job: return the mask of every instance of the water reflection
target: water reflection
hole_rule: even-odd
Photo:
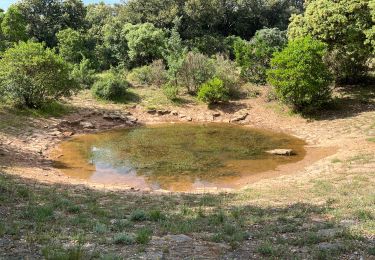
[[[185,191],[209,187],[234,188],[241,178],[275,169],[278,165],[296,162],[302,159],[305,155],[304,144],[302,140],[283,134],[224,124],[166,124],[155,126],[119,130],[79,136],[60,144],[58,148],[51,155],[56,158],[55,167],[60,168],[66,175],[103,184],[124,184],[140,188],[165,189],[176,191]],[[283,157],[270,155],[264,152],[276,148],[291,148],[297,152],[297,156]]]

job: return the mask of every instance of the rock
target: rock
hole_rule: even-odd
[[[74,132],[67,131],[62,133],[64,137],[69,137],[74,135]]]
[[[84,122],[80,122],[80,126],[81,126],[85,129],[94,129],[95,127],[91,122],[83,121]]]
[[[178,116],[178,112],[176,111],[171,111],[171,114],[175,116]]]
[[[186,119],[184,120],[188,121],[192,121],[192,118],[188,116],[184,118]]]
[[[318,230],[317,234],[319,237],[328,238],[332,238],[336,236],[336,234],[340,233],[341,231],[342,230],[335,228],[331,228],[333,229],[326,229]]]
[[[211,115],[214,117],[218,117],[222,114],[219,112],[215,112]]]
[[[60,136],[61,134],[61,132],[59,131],[54,131],[49,134],[52,136]]]
[[[276,149],[267,151],[265,152],[273,155],[288,156],[289,156],[297,154],[291,149]]]
[[[338,243],[333,243],[323,242],[318,244],[318,248],[321,250],[325,250],[332,251],[330,250],[334,251],[339,249],[343,246],[342,245]]]
[[[126,121],[131,123],[135,123],[139,120],[135,117],[133,116],[127,116],[126,119]]]
[[[103,119],[110,120],[122,120],[122,116],[121,115],[112,113],[113,114],[105,114],[103,115]]]
[[[156,114],[157,110],[156,112],[156,109],[150,109],[146,112],[149,114]]]
[[[239,113],[235,114],[233,118],[229,121],[232,122],[238,122],[246,119],[249,114],[248,112],[242,112],[244,113]]]
[[[192,238],[183,234],[179,234],[181,235],[168,235],[163,237],[164,239],[169,240],[174,243],[183,243],[188,242],[193,240]]]
[[[186,118],[186,115],[182,114],[178,117],[181,118]]]
[[[166,115],[171,113],[171,111],[167,110],[157,110],[158,115]]]

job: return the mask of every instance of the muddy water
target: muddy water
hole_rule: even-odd
[[[89,134],[75,137],[60,144],[52,154],[55,161],[55,167],[60,169],[68,176],[102,184],[115,185],[121,184],[144,189],[162,189],[174,191],[191,191],[207,187],[228,188],[238,188],[242,180],[272,171],[281,165],[292,164],[302,160],[306,154],[304,141],[285,134],[224,124],[165,124],[160,125],[112,131],[96,134]],[[286,157],[270,155],[265,151],[278,148],[292,148],[298,155]]]

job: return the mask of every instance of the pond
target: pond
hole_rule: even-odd
[[[160,189],[175,191],[190,191],[198,189],[214,187],[221,188],[238,188],[242,180],[250,176],[276,169],[279,165],[297,162],[305,157],[304,141],[289,135],[227,124],[164,124],[151,126],[132,128],[78,136],[61,143],[53,153],[55,160],[55,167],[60,169],[68,176],[97,183],[112,185],[117,185],[121,184],[138,188],[155,190]],[[285,148],[292,149],[296,152],[296,156],[277,156],[266,153],[266,151],[277,148]]]

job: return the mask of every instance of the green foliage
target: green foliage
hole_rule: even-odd
[[[213,77],[215,73],[215,67],[212,60],[206,56],[200,53],[189,52],[185,57],[177,73],[177,80],[178,84],[182,86],[187,88],[187,91],[191,94],[196,94],[200,86],[207,81]]]
[[[228,89],[230,97],[234,97],[238,96],[241,82],[240,78],[240,74],[235,62],[234,62],[222,55],[216,55],[215,59],[213,61],[215,65],[215,76],[221,80],[222,80],[225,88]]]
[[[126,95],[126,90],[128,87],[128,83],[124,80],[118,75],[110,72],[103,75],[95,82],[92,88],[93,95],[97,97],[98,98],[105,100],[110,100],[114,101],[119,100],[122,98]]]
[[[288,35],[290,39],[302,36],[310,35],[314,38],[328,44],[327,62],[336,79],[337,82],[351,82],[359,80],[365,75],[367,68],[366,63],[371,54],[374,51],[371,42],[373,25],[372,21],[373,5],[370,0],[356,1],[358,0],[344,0],[340,1],[322,0],[315,0],[307,3],[305,14],[293,16],[288,29]]]
[[[162,60],[157,60],[152,63],[152,64],[133,69],[131,73],[128,76],[129,81],[137,85],[154,85],[159,87],[163,85],[167,80],[168,75],[164,64]]]
[[[271,58],[273,53],[282,49],[285,45],[287,41],[285,33],[276,28],[270,29],[264,29],[257,31],[254,37],[248,42],[241,40],[237,40],[234,45],[234,50],[237,64],[241,67],[241,73],[243,77],[253,83],[260,84],[266,83],[266,71],[269,67]]]
[[[21,11],[27,22],[27,32],[29,37],[35,39],[39,42],[45,42],[46,45],[50,47],[55,47],[57,43],[56,33],[65,28],[71,28],[76,30],[83,27],[86,10],[82,2],[78,0],[61,1],[57,0],[22,0],[17,3]]]
[[[139,66],[148,64],[157,59],[162,58],[162,55],[165,43],[166,37],[164,31],[161,29],[156,28],[153,24],[149,23],[145,23],[143,24],[138,24],[134,25],[130,24],[126,24],[123,29],[123,33],[128,43],[128,52],[129,60],[133,66]]]
[[[135,241],[139,244],[147,244],[151,239],[152,231],[147,228],[141,228],[141,229],[137,231]]]
[[[77,82],[70,77],[70,70],[68,65],[61,57],[57,55],[50,49],[45,49],[43,44],[30,42],[21,42],[4,52],[0,61],[0,92],[17,105],[24,105],[30,108],[38,108],[45,104],[63,97],[68,97],[79,88]]]
[[[121,234],[116,234],[113,239],[114,243],[116,244],[129,245],[134,244],[135,241],[133,237],[125,233],[119,233]]]
[[[130,217],[131,220],[134,221],[144,221],[148,219],[148,217],[145,211],[141,210],[137,210],[133,211]]]
[[[224,85],[223,81],[217,78],[213,78],[215,79],[210,80],[202,85],[199,90],[198,95],[198,99],[206,103],[211,104],[229,100],[229,91]]]
[[[178,99],[179,89],[179,87],[170,83],[163,85],[163,92],[164,94],[169,100],[174,101]]]
[[[177,75],[178,71],[181,67],[187,52],[187,48],[183,46],[182,40],[178,31],[181,23],[181,18],[176,17],[174,20],[174,25],[171,31],[170,36],[167,40],[165,50],[163,56],[167,63],[168,69],[168,75],[170,80],[174,82],[177,86]]]
[[[0,25],[1,25],[2,31],[4,37],[7,41],[12,42],[24,41],[28,38],[26,29],[27,23],[26,19],[25,18],[22,14],[20,8],[16,5],[11,5],[8,9],[3,18]]]
[[[81,62],[79,64],[75,64],[72,71],[72,77],[80,84],[81,88],[86,89],[87,89],[91,88],[94,83],[96,79],[95,72],[95,70],[91,69],[91,63],[89,59],[83,58]]]
[[[83,56],[85,56],[86,52],[87,52],[85,46],[85,40],[81,33],[78,31],[69,28],[59,31],[57,34],[58,46],[59,54],[67,61],[73,63],[80,63],[80,60],[81,62]]]
[[[271,68],[268,72],[268,82],[276,88],[276,92],[280,99],[286,103],[292,105],[295,110],[308,112],[312,110],[317,109],[330,100],[331,94],[329,85],[331,82],[331,74],[323,61],[323,57],[326,52],[326,45],[319,41],[315,40],[309,37],[299,38],[288,43],[287,47],[280,52],[276,53],[271,61]]]

